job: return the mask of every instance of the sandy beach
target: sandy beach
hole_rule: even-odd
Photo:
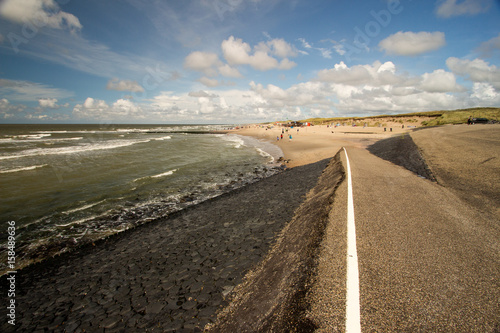
[[[377,127],[343,126],[335,127],[324,125],[312,126],[308,126],[297,128],[291,128],[279,126],[255,125],[246,126],[243,128],[232,131],[237,134],[250,136],[271,142],[280,147],[283,152],[287,167],[293,167],[316,162],[326,158],[332,158],[343,145],[351,145],[362,148],[365,148],[378,140],[390,137],[391,136],[408,132],[413,123],[398,123],[390,127]],[[293,136],[290,141],[289,135]],[[278,136],[281,140],[276,140]],[[280,138],[283,133],[283,139]]]

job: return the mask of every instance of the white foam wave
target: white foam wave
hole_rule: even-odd
[[[106,200],[101,200],[101,201],[94,203],[90,204],[75,208],[76,209],[67,210],[69,211],[64,211],[63,214],[69,214],[84,210],[91,208],[105,201]]]
[[[64,224],[55,225],[55,227],[66,227],[77,224],[81,224],[88,221],[95,219],[98,216],[93,216],[91,217],[85,218],[78,220],[74,221]]]
[[[272,155],[260,148],[256,148],[256,149],[260,155],[266,158],[269,158],[271,163],[274,162],[275,158]]]
[[[172,175],[173,173],[177,171],[177,169],[173,169],[173,170],[168,171],[160,174],[149,176],[138,178],[133,181],[136,182],[146,179],[153,178],[159,178]]]
[[[64,130],[59,131],[55,130],[53,131],[38,131],[37,133],[45,134],[60,133],[68,133],[68,131]]]
[[[166,137],[162,137],[154,139],[154,140],[159,141],[167,140],[171,139],[171,136],[164,136]]]
[[[150,177],[153,178],[158,178],[171,175],[178,170],[176,169],[168,171],[167,172],[152,176]]]
[[[16,159],[26,157],[49,155],[71,154],[88,152],[92,151],[101,150],[114,149],[133,145],[137,144],[150,142],[150,140],[114,140],[102,143],[94,144],[88,144],[75,146],[56,148],[39,148],[27,150],[23,151],[19,154],[3,156],[0,156],[0,160],[12,159]]]
[[[25,171],[34,170],[38,168],[42,168],[43,167],[48,166],[48,164],[45,164],[41,165],[36,165],[27,167],[4,170],[1,170],[0,173],[11,173]]]
[[[37,134],[19,135],[13,136],[13,138],[20,139],[36,139],[34,140],[40,139],[42,138],[51,136],[52,135],[48,133],[44,133],[42,134]]]
[[[244,141],[241,137],[233,135],[223,135],[225,136],[221,136],[221,139],[230,143],[233,144],[234,148],[240,148],[243,146],[245,146],[245,142]]]

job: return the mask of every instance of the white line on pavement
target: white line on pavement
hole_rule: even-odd
[[[353,197],[351,172],[349,160],[345,147],[343,147],[345,153],[347,164],[348,190],[348,202],[347,225],[347,270],[346,293],[346,333],[352,333],[361,332],[360,315],[359,275],[358,264],[358,259],[356,245],[356,237],[354,211]]]

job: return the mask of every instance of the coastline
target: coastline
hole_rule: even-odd
[[[278,126],[272,126],[270,129],[263,125],[250,125],[238,129],[227,131],[229,133],[252,137],[269,142],[279,147],[283,152],[285,165],[290,168],[316,162],[328,158],[332,158],[342,146],[348,145],[365,148],[379,140],[387,138],[396,135],[401,135],[410,131],[409,125],[395,127],[391,128],[373,127],[357,127],[347,126],[331,127],[324,125],[304,127],[296,128],[289,128]],[[283,139],[281,139],[282,130],[284,131],[283,135]],[[290,141],[288,135],[293,135]],[[276,139],[280,136],[280,140]]]
[[[214,322],[217,311],[227,305],[227,295],[241,282],[244,275],[264,258],[279,233],[293,217],[295,211],[304,200],[307,193],[316,183],[329,161],[326,160],[285,171],[226,193],[168,216],[145,224],[19,270],[16,275],[16,301],[18,305],[18,321],[15,328],[2,321],[2,331],[9,332],[14,328],[18,331],[34,331],[41,329],[74,331],[78,329],[88,331],[100,329],[124,329],[143,330],[147,328],[202,330],[207,323]],[[7,288],[8,282],[6,274],[1,278],[2,288]],[[7,309],[3,308],[0,312],[5,318]]]
[[[222,195],[136,227],[27,266],[19,270],[19,299],[31,308],[44,307],[49,303],[71,302],[67,304],[69,312],[78,312],[81,320],[87,315],[99,313],[113,302],[130,304],[131,308],[117,309],[98,318],[92,328],[100,327],[115,328],[123,324],[127,327],[149,327],[158,313],[167,311],[171,315],[164,324],[179,328],[203,328],[206,323],[214,322],[217,311],[228,304],[226,298],[247,272],[264,258],[278,235],[292,218],[308,192],[314,186],[329,161],[337,152],[343,144],[365,145],[386,135],[375,136],[355,131],[356,137],[345,133],[331,133],[331,129],[324,126],[301,128],[291,141],[281,140],[277,143],[271,140],[280,128],[268,130],[257,127],[226,132],[256,139],[269,143],[281,149],[287,167],[286,171],[230,191]],[[143,299],[134,301],[131,293],[142,294],[127,282],[127,276],[136,278],[146,271],[151,271],[151,266],[137,266],[137,262],[152,263],[154,256],[158,255],[159,241],[141,242],[135,238],[143,238],[145,233],[158,235],[172,240],[166,245],[169,249],[178,239],[186,235],[192,239],[173,249],[172,262],[166,261],[163,265],[175,268],[151,285],[140,285],[144,288],[154,288],[146,293],[158,293],[157,285],[161,285],[163,292],[171,293],[168,300]],[[111,279],[119,279],[120,283],[128,285],[127,297],[102,300],[102,290],[108,290],[106,284],[116,285],[116,280],[104,282],[99,287],[92,281],[112,272]],[[49,309],[46,320],[34,318],[17,327],[36,329],[35,323],[49,327],[56,328],[60,326],[59,317]],[[199,229],[215,225],[220,228],[217,235],[202,243],[205,248],[201,250],[193,250],[193,242],[198,244],[202,236]],[[239,244],[216,249],[215,255],[220,258],[213,260],[207,249],[215,244],[223,244],[226,238]],[[190,274],[197,270],[200,275],[199,263],[206,266],[201,275],[209,273],[211,288]],[[256,188],[265,188],[256,197],[264,202],[250,199],[247,194]],[[234,221],[244,217],[249,226],[233,225]],[[72,316],[67,312],[64,324],[72,328]],[[217,208],[219,203],[232,199],[234,203]],[[75,286],[73,279],[74,275],[85,277]],[[270,206],[266,210],[271,217],[265,217],[261,211],[266,204]],[[201,320],[185,321],[186,313]],[[160,231],[163,222],[175,224]],[[193,221],[207,221],[203,225],[193,226]],[[228,213],[234,220],[227,220],[228,216],[220,216],[221,212]],[[93,294],[91,298],[84,297],[82,304],[81,294]],[[180,253],[184,253],[184,259],[174,260]],[[197,216],[186,221],[185,216],[191,214]],[[237,252],[244,240],[248,240],[246,245]],[[6,274],[2,278],[2,285],[6,286]],[[35,290],[46,290],[45,296]],[[151,309],[147,309],[148,304],[157,304]],[[58,295],[62,292],[68,294],[62,298]],[[152,276],[145,275],[150,284]],[[116,244],[124,244],[119,251]],[[215,278],[210,270],[215,267]],[[180,272],[174,272],[180,264]],[[77,311],[87,308],[84,313]],[[263,227],[265,231],[255,231]],[[136,263],[124,264],[132,260]],[[219,268],[223,261],[225,267]],[[247,227],[246,235],[242,230]],[[244,207],[250,212],[243,212]],[[74,295],[76,289],[81,290]]]
[[[432,140],[437,135],[447,135],[449,131],[473,130],[466,127],[445,127],[428,131],[419,131],[413,144],[415,131],[408,135],[406,130],[386,132],[382,129],[317,126],[301,130],[292,139],[275,141],[282,128],[267,129],[255,126],[227,132],[254,138],[275,144],[282,149],[288,168],[282,172],[159,219],[24,269],[17,273],[19,312],[19,324],[15,327],[18,331],[45,329],[58,331],[95,330],[123,331],[129,329],[192,330],[234,331],[233,327],[248,327],[249,319],[254,326],[281,328],[319,327],[331,319],[327,310],[312,307],[309,291],[322,294],[315,279],[322,277],[317,260],[322,260],[323,242],[327,240],[332,216],[332,205],[342,205],[334,196],[342,195],[344,186],[342,160],[338,153],[343,146],[369,156],[365,148],[376,142],[370,159],[382,158],[409,169],[413,165],[417,174],[436,153],[429,150],[430,144],[422,140]],[[455,189],[456,185],[444,179],[445,190],[426,180],[418,180],[428,187],[436,187],[439,193]],[[496,160],[479,154],[476,159],[495,176],[494,165],[485,164]],[[418,179],[401,171],[391,173],[401,181]],[[493,244],[498,231],[496,227],[482,237]],[[258,286],[280,285],[268,292]],[[386,162],[382,169],[400,168]],[[449,165],[446,171],[457,172],[457,166]],[[339,242],[337,233],[329,240],[335,244]],[[454,151],[439,157],[449,160]],[[13,328],[2,322],[4,332]],[[491,213],[491,207],[483,207],[483,213]],[[7,287],[5,276],[1,278],[2,287]],[[422,149],[422,155],[417,158],[413,153]],[[442,171],[438,170],[436,175],[439,183]],[[433,220],[416,218],[423,223]],[[437,171],[433,163],[429,171]],[[261,304],[269,304],[268,312]],[[472,128],[477,131],[491,127]],[[261,303],[249,298],[262,299]],[[364,205],[371,202],[365,198]]]

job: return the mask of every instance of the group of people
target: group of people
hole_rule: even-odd
[[[280,141],[280,139],[283,140],[283,134],[282,132],[281,137],[279,136],[277,136],[277,141]],[[290,134],[288,134],[289,140],[290,142],[292,139],[292,135]]]
[[[277,141],[283,140],[285,132],[285,129],[282,128],[282,131],[281,136],[277,136]],[[293,140],[292,139],[292,135],[290,134],[288,134],[288,129],[287,127],[286,132],[287,134],[285,135],[288,135],[289,141]],[[297,133],[299,133],[299,128],[297,128]],[[293,130],[293,127],[292,128]]]

